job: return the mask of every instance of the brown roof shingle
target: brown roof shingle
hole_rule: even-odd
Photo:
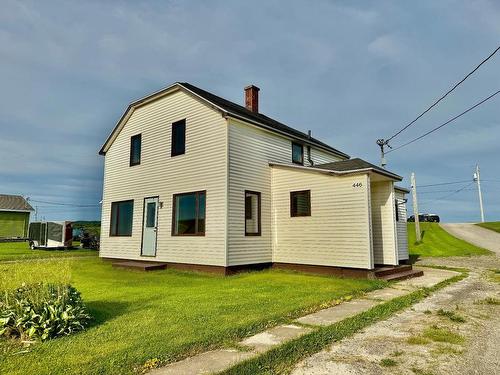
[[[355,158],[351,159],[323,164],[314,165],[314,168],[323,169],[340,172],[353,171],[359,170],[370,169],[376,172],[386,175],[390,176],[398,180],[402,180],[402,177],[385,169],[363,160],[359,158]]]
[[[24,197],[17,195],[10,195],[0,194],[0,211],[4,210],[13,211],[34,211],[33,207],[28,203]]]

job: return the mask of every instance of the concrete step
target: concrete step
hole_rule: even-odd
[[[145,271],[161,270],[166,268],[167,267],[166,263],[153,262],[137,261],[119,261],[117,262],[113,262],[112,265],[113,267],[131,269],[135,269]]]
[[[387,266],[379,268],[374,270],[375,276],[378,278],[382,278],[380,277],[403,272],[404,272],[412,270],[412,266],[410,265],[402,265],[398,266]]]
[[[425,275],[424,274],[422,270],[409,270],[401,272],[390,274],[379,277],[380,279],[388,281],[392,281],[403,280],[418,277]]]

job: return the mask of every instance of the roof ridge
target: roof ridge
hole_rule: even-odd
[[[252,121],[267,121],[271,127],[277,128],[281,127],[284,129],[276,129],[287,133],[298,138],[302,138],[307,141],[308,139],[311,143],[315,143],[319,146],[329,149],[329,151],[335,153],[344,157],[349,158],[350,156],[339,150],[338,150],[314,137],[309,137],[309,135],[299,130],[285,124],[259,112],[256,113],[249,110],[245,107],[241,105],[217,95],[196,86],[188,82],[176,82],[180,85],[211,102],[215,99],[223,102],[223,104],[217,103],[213,103],[222,106],[234,107],[236,108],[223,108],[230,113],[232,109],[243,112],[239,115],[248,117],[248,120]]]

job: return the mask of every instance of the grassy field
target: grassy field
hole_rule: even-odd
[[[124,374],[136,371],[148,360],[157,359],[164,363],[197,351],[224,345],[262,329],[291,319],[309,311],[328,306],[332,300],[385,286],[385,282],[370,280],[353,280],[272,270],[242,274],[226,278],[212,275],[173,271],[143,272],[115,269],[109,264],[94,258],[60,259],[41,262],[32,261],[0,265],[0,288],[15,287],[22,282],[71,280],[72,284],[80,290],[94,318],[92,327],[79,334],[34,345],[25,354],[14,354],[25,349],[14,346],[8,341],[0,339],[0,374]]]
[[[420,224],[420,229],[422,233],[422,241],[417,245],[415,235],[415,223],[408,223],[408,243],[410,255],[414,257],[420,256],[429,257],[466,256],[479,255],[488,255],[492,253],[485,249],[478,247],[453,236],[444,230],[436,223],[424,222]]]
[[[493,222],[477,223],[476,225],[480,226],[481,227],[495,231],[500,233],[500,221],[496,221],[498,222]]]
[[[42,250],[44,249],[31,250],[27,242],[7,242],[5,243],[0,243],[0,264],[2,261],[25,260],[32,259],[51,258],[85,256],[97,256],[98,252],[94,250],[77,249],[67,250]]]

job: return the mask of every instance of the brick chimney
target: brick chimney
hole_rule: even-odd
[[[259,94],[258,94],[260,89],[256,86],[252,85],[248,85],[250,86],[245,87],[245,107],[249,110],[253,112],[258,113],[258,107],[259,99],[258,101]]]

